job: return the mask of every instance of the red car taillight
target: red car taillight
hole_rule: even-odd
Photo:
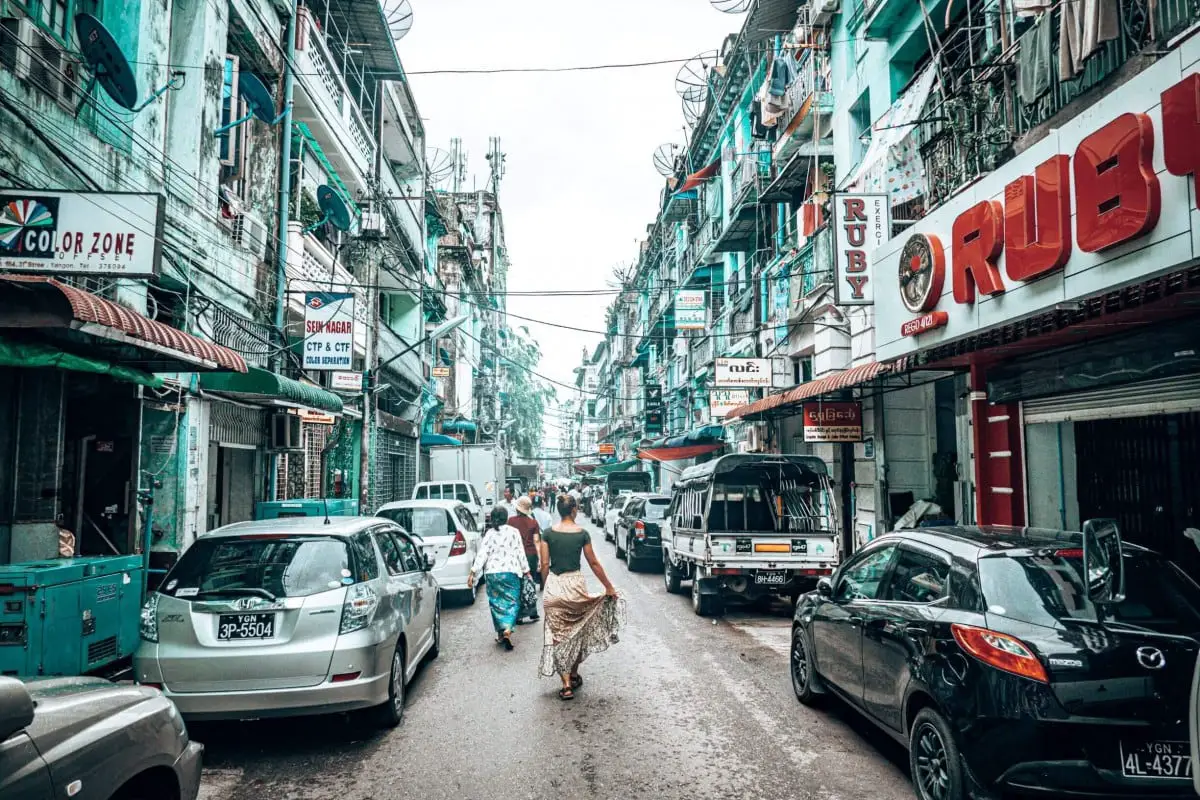
[[[1019,639],[987,629],[959,624],[951,624],[951,631],[954,638],[961,648],[980,661],[1003,671],[1048,684],[1048,676],[1042,664],[1029,647]]]
[[[635,537],[640,540],[646,538],[645,527],[643,520],[637,520],[634,525]]]
[[[449,552],[449,557],[458,556],[466,554],[467,550],[467,543],[461,532],[456,532],[455,535],[452,546]]]

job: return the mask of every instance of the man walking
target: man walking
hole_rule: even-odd
[[[522,496],[516,500],[515,505],[516,511],[509,519],[507,524],[515,529],[520,533],[530,571],[535,576],[535,580],[540,581],[538,546],[540,542],[540,526],[533,516],[532,503],[528,497]],[[528,621],[537,621],[539,618],[535,603]]]

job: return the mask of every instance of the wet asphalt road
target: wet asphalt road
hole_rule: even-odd
[[[583,664],[584,686],[570,704],[557,699],[558,680],[537,677],[541,625],[519,627],[514,653],[504,653],[494,646],[484,593],[472,607],[448,603],[443,614],[442,654],[417,672],[401,727],[384,735],[365,731],[341,717],[192,725],[192,735],[207,746],[201,800],[361,800],[384,798],[475,800],[563,798],[643,798],[652,799],[759,798],[908,800],[913,796],[902,750],[835,702],[816,712],[797,704],[788,677],[789,610],[783,604],[771,613],[731,610],[717,622],[695,616],[686,597],[666,594],[660,574],[629,572],[595,533],[597,552],[628,605],[628,623],[618,644]]]

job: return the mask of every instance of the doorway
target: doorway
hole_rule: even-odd
[[[254,518],[256,474],[255,467],[256,452],[254,448],[234,447],[212,443],[209,450],[208,473],[208,531],[237,522],[248,521]]]

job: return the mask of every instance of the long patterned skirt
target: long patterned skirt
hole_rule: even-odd
[[[493,573],[487,575],[486,587],[493,624],[498,635],[513,630],[517,622],[520,601],[521,577],[515,573]]]
[[[578,571],[559,575],[549,574],[543,594],[544,644],[539,673],[549,676],[572,672],[591,654],[605,650],[618,640],[618,633],[623,617],[623,600],[602,595],[588,595],[585,577]]]

